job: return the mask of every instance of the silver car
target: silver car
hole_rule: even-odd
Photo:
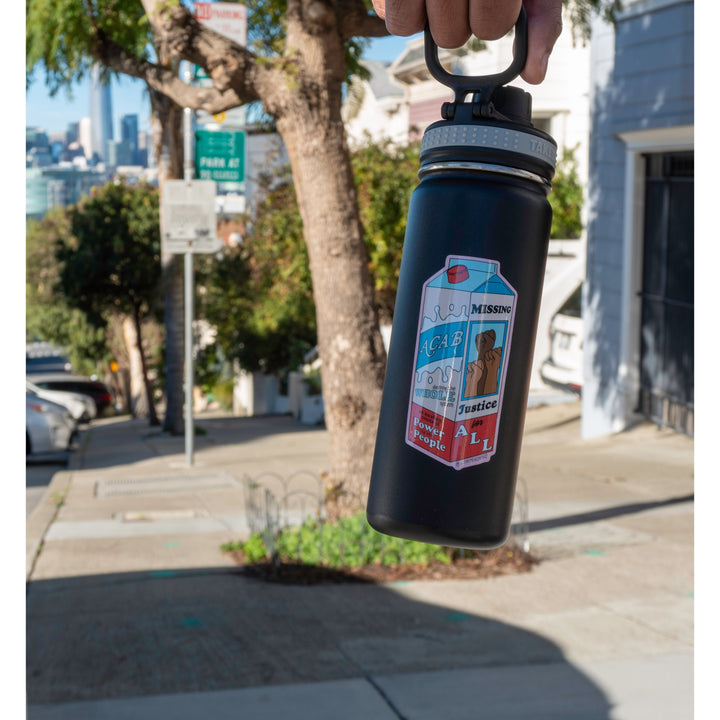
[[[44,399],[26,390],[26,455],[63,451],[70,448],[76,434],[76,424],[67,409],[62,406]]]
[[[583,334],[582,303],[582,285],[579,285],[576,289],[566,300],[552,319],[550,327],[550,354],[541,367],[541,377],[548,385],[581,394],[583,383]]]
[[[97,413],[95,404],[91,397],[75,392],[63,390],[54,390],[40,387],[36,385],[28,379],[26,379],[26,390],[46,400],[61,405],[67,409],[76,422],[88,422],[96,417]]]

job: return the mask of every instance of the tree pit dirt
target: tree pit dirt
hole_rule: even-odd
[[[437,562],[422,565],[414,564],[386,565],[376,564],[353,567],[343,567],[335,568],[324,566],[303,564],[291,558],[287,558],[249,563],[242,551],[232,551],[228,553],[239,567],[240,572],[243,576],[267,582],[294,585],[307,585],[357,583],[381,584],[408,581],[436,581],[460,579],[481,579],[529,572],[540,561],[529,553],[515,547],[504,546],[490,551],[465,551],[464,556],[455,558],[448,564]]]

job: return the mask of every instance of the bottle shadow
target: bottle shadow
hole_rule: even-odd
[[[272,696],[272,688],[292,684],[324,683],[315,687],[343,687],[326,682],[357,678],[370,685],[395,717],[482,718],[535,718],[607,720],[611,708],[605,695],[585,674],[571,664],[557,645],[540,635],[498,620],[457,610],[452,601],[460,586],[454,581],[386,584],[330,582],[301,586],[249,577],[236,568],[108,574],[34,581],[27,586],[27,694],[30,718],[84,716],[41,714],[54,704],[58,712],[79,713],[78,701],[153,697],[155,714],[159,696],[262,687]],[[298,709],[292,716],[314,718],[312,707]],[[207,707],[207,717],[226,717]],[[234,712],[242,714],[242,707],[234,704]]]

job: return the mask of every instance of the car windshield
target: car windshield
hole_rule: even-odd
[[[557,313],[559,314],[581,318],[582,285],[579,285],[563,304]]]

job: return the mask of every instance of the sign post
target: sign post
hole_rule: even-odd
[[[161,244],[163,253],[184,254],[185,340],[185,445],[187,466],[193,466],[194,440],[193,409],[193,391],[194,381],[192,324],[194,313],[194,282],[193,253],[216,253],[223,244],[217,237],[217,226],[215,209],[216,183],[210,179],[193,180],[192,110],[187,107],[184,112],[184,180],[167,180],[163,183],[161,202]],[[190,73],[189,69],[184,76],[188,81]]]

